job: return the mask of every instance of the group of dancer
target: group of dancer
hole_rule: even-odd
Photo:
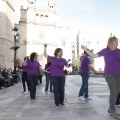
[[[82,78],[82,85],[80,89],[78,97],[81,99],[79,100],[89,100],[91,99],[88,94],[88,82],[90,71],[91,69],[93,72],[97,72],[96,71],[92,66],[88,57],[89,56],[96,58],[103,56],[105,61],[105,68],[104,72],[106,81],[110,90],[110,96],[109,103],[110,105],[108,111],[114,119],[120,120],[119,115],[116,111],[115,106],[116,100],[118,95],[120,91],[120,50],[116,47],[118,47],[118,40],[116,37],[112,37],[108,39],[107,47],[98,52],[99,53],[94,54],[88,50],[85,46],[82,45],[81,48],[82,49],[84,50],[84,53],[80,58],[81,65],[80,70],[80,74]],[[30,60],[27,59],[29,58],[26,58],[23,64],[23,76],[26,76],[26,72],[27,70],[27,75],[29,86],[28,90],[30,91],[30,97],[32,101],[36,100],[36,82],[38,78],[38,69],[39,69],[46,73],[46,86],[45,90],[46,92],[48,91],[49,79],[52,79],[53,88],[53,90],[51,85],[50,87],[50,91],[52,92],[54,91],[55,108],[59,108],[59,104],[60,105],[64,106],[64,101],[65,81],[65,77],[64,66],[68,67],[68,68],[72,66],[72,64],[68,64],[67,60],[63,58],[62,59],[63,51],[61,48],[57,48],[54,53],[54,56],[49,56],[47,53],[47,44],[44,44],[44,55],[47,59],[48,62],[44,70],[41,66],[37,60],[37,55],[35,52],[30,55]]]
[[[52,92],[54,93],[55,103],[55,107],[58,108],[59,108],[59,105],[64,106],[64,102],[65,80],[65,75],[64,68],[65,66],[69,68],[70,66],[71,68],[72,64],[68,64],[68,60],[67,62],[63,57],[62,59],[63,52],[61,48],[57,48],[54,53],[54,56],[51,56],[47,55],[47,44],[45,44],[44,47],[44,55],[47,59],[47,64],[45,65],[45,69],[42,68],[38,61],[37,62],[38,57],[37,53],[33,52],[30,56],[30,60],[29,57],[25,57],[23,64],[22,63],[23,73],[22,77],[23,79],[23,86],[25,93],[26,91],[25,83],[27,80],[28,90],[29,92],[30,90],[30,98],[33,103],[37,98],[36,97],[36,83],[38,80],[39,73],[38,75],[38,73],[39,69],[43,71],[45,73],[46,79],[46,83],[45,92],[48,92],[48,86],[50,81],[50,92]]]

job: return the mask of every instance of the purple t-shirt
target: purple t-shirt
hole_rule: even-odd
[[[90,73],[89,66],[88,66],[90,63],[90,61],[88,57],[86,56],[81,56],[80,59],[81,65],[80,70],[80,74],[89,74]]]
[[[63,67],[68,65],[68,64],[66,60],[62,58],[59,59],[55,57],[49,56],[48,57],[48,61],[49,59],[52,63],[51,68],[50,66],[50,70],[51,74],[50,72],[51,76],[61,76],[59,77],[63,76],[64,78],[65,74],[63,69],[65,68]]]
[[[39,76],[38,72],[40,65],[38,61],[33,61],[29,60],[28,62],[27,60],[27,67],[28,67],[27,71],[28,75]]]
[[[99,56],[99,57],[103,56],[104,58],[105,64],[104,73],[107,74],[120,74],[120,50],[119,49],[111,51],[107,48],[103,49],[101,51],[97,53]]]
[[[22,65],[23,69],[23,72],[27,72],[28,68],[28,66],[26,66]]]

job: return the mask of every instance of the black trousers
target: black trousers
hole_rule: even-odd
[[[27,83],[28,92],[29,90],[30,92],[29,87],[29,83],[27,77],[27,72],[23,72],[22,77],[23,90],[26,91],[26,84],[24,83]]]
[[[30,88],[30,96],[31,100],[37,99],[36,98],[36,81],[38,80],[38,76],[28,75],[28,77]]]
[[[39,75],[39,79],[41,85],[42,82],[42,75]]]
[[[63,76],[59,77],[51,76],[52,78],[54,89],[54,95],[55,105],[63,104],[64,102],[64,93],[65,81],[65,77],[61,77]]]

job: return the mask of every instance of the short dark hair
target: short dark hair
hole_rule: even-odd
[[[62,50],[61,48],[57,48],[54,53],[55,57],[59,54],[58,53]]]
[[[28,61],[29,59],[29,57],[27,55],[24,59],[25,62],[26,58],[27,58]]]
[[[34,53],[31,53],[30,58],[31,61],[34,61],[35,56],[37,56],[36,52],[32,52]]]

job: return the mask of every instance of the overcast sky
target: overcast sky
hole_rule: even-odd
[[[111,32],[120,31],[120,0],[56,0],[57,13],[58,11],[61,15],[62,21],[64,24],[71,25],[79,27],[81,26],[85,26],[90,28],[105,29],[111,31]],[[16,11],[15,16],[15,21],[17,24],[19,20],[20,8],[22,4],[26,9],[27,4],[27,0],[15,0],[15,7]],[[36,0],[37,7],[38,6],[47,7],[48,1],[49,0]]]

